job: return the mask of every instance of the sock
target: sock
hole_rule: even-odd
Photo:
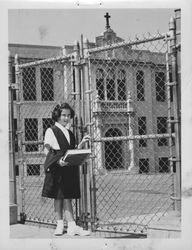
[[[68,224],[68,228],[71,227],[75,227],[76,225],[75,221],[69,221]]]

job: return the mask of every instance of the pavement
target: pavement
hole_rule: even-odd
[[[50,238],[54,237],[53,232],[54,234],[54,229],[52,228],[39,227],[38,225],[34,226],[35,225],[19,224],[12,224],[14,225],[10,225],[10,238],[16,239],[31,238],[42,238],[40,239]]]
[[[147,235],[131,234],[124,234],[109,232],[91,232],[91,236],[83,236],[85,237],[76,236],[72,237],[68,236],[66,232],[61,236],[54,236],[55,225],[45,225],[43,224],[26,222],[25,224],[18,224],[20,223],[10,225],[10,238],[15,239],[36,238],[41,239],[60,238],[58,239],[65,238],[76,238],[80,239],[81,238],[85,239],[96,238],[117,238],[126,239],[130,238],[134,239],[139,238],[179,238],[181,235],[181,214],[178,212],[169,212],[159,220],[150,224],[147,230]]]
[[[159,220],[155,222],[155,221],[148,226],[147,234],[147,238],[180,238],[181,236],[181,213],[177,211],[172,211],[161,217],[160,220]]]
[[[35,238],[41,239],[60,238],[58,239],[67,238],[85,239],[98,238],[119,238],[123,239],[134,238],[146,238],[145,236],[133,234],[120,234],[103,232],[91,232],[91,235],[82,237],[78,236],[71,237],[69,236],[65,233],[61,236],[55,236],[54,233],[55,227],[51,226],[43,226],[36,223],[32,224],[33,225],[29,224],[25,223],[27,224],[16,224],[10,225],[10,238],[13,239],[23,239],[30,238],[34,239]]]
[[[25,224],[16,224],[10,225],[10,238],[15,239],[19,239],[32,238],[32,239],[36,238],[40,239],[61,238],[84,238],[82,239],[89,238],[94,238],[99,237],[99,236],[92,233],[90,236],[83,236],[85,237],[76,236],[72,237],[68,236],[66,232],[64,232],[64,234],[60,236],[55,236],[54,233],[55,227],[53,226],[49,226],[43,225],[36,223],[27,223]]]

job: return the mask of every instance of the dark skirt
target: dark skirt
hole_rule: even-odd
[[[43,197],[45,197],[57,199],[79,199],[80,197],[80,186],[79,171],[79,167],[77,166],[71,166],[61,167],[57,165],[51,169],[51,171],[46,173],[45,175],[45,179],[42,194]]]

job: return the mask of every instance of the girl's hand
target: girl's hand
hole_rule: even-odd
[[[64,161],[63,158],[62,156],[58,162],[59,165],[63,167],[68,166],[69,166],[69,163]]]
[[[82,140],[78,146],[79,149],[81,149],[83,145],[87,142],[91,140],[91,137],[89,135],[85,135]]]
[[[91,137],[89,135],[85,135],[82,140],[81,142],[84,143],[91,140]]]

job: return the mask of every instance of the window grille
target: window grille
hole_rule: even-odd
[[[119,70],[118,73],[117,86],[118,96],[118,100],[123,101],[127,100],[126,99],[126,80],[125,71],[123,70]]]
[[[145,96],[144,81],[144,72],[140,70],[141,71],[137,71],[136,75],[136,79],[137,93],[137,101],[145,101]]]
[[[42,68],[40,69],[41,79],[41,100],[44,101],[53,101],[54,99],[54,95],[53,78],[53,68]]]
[[[27,176],[29,176],[40,175],[40,165],[38,164],[28,164],[27,167]]]
[[[104,88],[104,73],[102,69],[97,69],[96,76],[96,89],[97,89],[100,100],[104,100],[105,99]]]
[[[156,72],[155,74],[156,90],[156,100],[160,102],[165,102],[166,98],[166,94],[165,81],[165,76],[164,72]]]
[[[43,129],[43,137],[45,135],[45,131],[54,124],[51,118],[44,118],[42,119]]]
[[[25,141],[28,142],[33,141],[37,141],[38,139],[38,120],[35,118],[28,118],[26,119],[25,120]],[[35,144],[30,144],[26,145],[26,152],[29,152],[38,151],[38,144],[34,143]]]
[[[36,68],[34,67],[27,67],[29,68],[24,68],[22,72],[23,86],[23,97],[24,101],[36,101]]]
[[[147,133],[146,122],[146,117],[138,117],[138,131],[139,135],[145,135]],[[139,142],[139,147],[147,147],[147,140],[143,139],[140,139]]]
[[[149,171],[149,159],[147,158],[142,158],[140,159],[139,160],[139,173],[148,173]]]
[[[167,133],[167,117],[157,117],[157,132],[158,134],[162,134]],[[158,141],[158,146],[168,146],[168,142],[167,138],[159,138]]]
[[[165,173],[170,171],[169,168],[169,162],[168,157],[162,157],[160,158],[159,159],[159,172],[164,172],[162,173],[166,172]]]
[[[115,75],[113,69],[108,69],[107,71],[106,82],[107,96],[107,100],[115,100]]]

